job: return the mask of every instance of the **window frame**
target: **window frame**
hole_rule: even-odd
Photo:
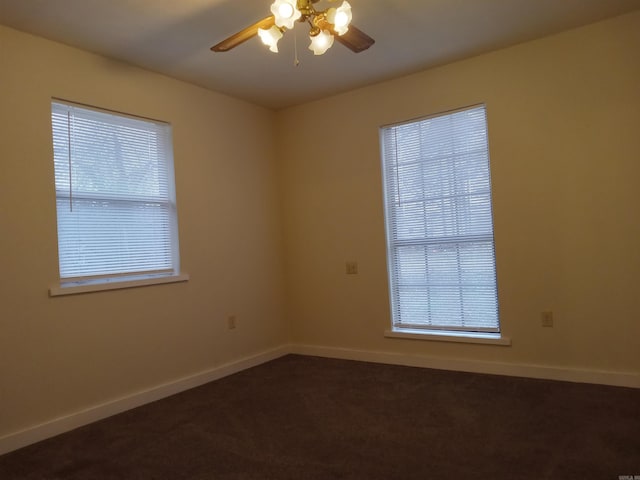
[[[501,326],[498,299],[498,289],[495,252],[495,243],[493,221],[493,201],[492,196],[488,128],[486,105],[477,104],[470,106],[429,115],[380,127],[379,131],[384,204],[384,219],[387,253],[388,282],[391,313],[391,328],[385,331],[385,336],[393,338],[423,339],[472,343],[485,343],[503,345],[510,345],[510,339],[504,336],[501,330]],[[408,242],[397,239],[398,233],[397,216],[391,205],[391,196],[396,194],[390,190],[393,181],[399,182],[400,174],[396,171],[394,179],[390,180],[389,167],[392,163],[398,168],[397,145],[394,151],[394,158],[390,159],[388,153],[386,139],[390,132],[399,127],[411,125],[421,128],[423,123],[441,117],[447,117],[474,110],[481,111],[483,115],[485,136],[483,153],[486,157],[486,164],[488,188],[489,216],[490,234],[486,233],[481,236],[454,235],[449,238],[429,238],[426,233],[421,237]],[[490,242],[491,253],[493,264],[493,287],[495,291],[495,328],[467,328],[450,325],[443,326],[405,323],[401,321],[399,312],[400,306],[399,277],[396,250],[405,243],[411,245],[424,246],[451,242],[457,249],[456,255],[460,258],[459,245],[466,240]],[[425,154],[420,150],[418,163],[423,167]],[[421,188],[423,203],[426,203],[424,184]],[[398,190],[397,195],[403,195]],[[462,283],[458,286],[462,290]],[[419,174],[424,175],[421,169]],[[400,208],[398,203],[396,210]],[[427,300],[427,304],[433,300]]]
[[[55,296],[188,281],[189,275],[180,272],[179,232],[174,170],[172,125],[167,122],[65,100],[53,97],[50,102],[56,211],[56,226],[58,253],[58,284],[51,286],[49,290],[50,296]],[[127,249],[133,246],[142,247],[152,268],[133,268],[130,262],[135,255],[129,254],[129,264],[124,268],[128,261],[101,264],[96,261],[96,271],[77,271],[77,275],[63,275],[63,270],[70,271],[68,266],[63,268],[62,242],[69,238],[60,232],[68,218],[61,209],[61,203],[69,204],[72,213],[75,199],[86,203],[109,205],[108,212],[120,211],[125,213],[116,214],[115,220],[119,222],[130,215],[136,215],[134,210],[155,205],[161,216],[152,215],[151,229],[139,228],[144,238],[153,238],[154,229],[166,227],[165,233],[156,249],[145,249],[147,244],[138,240],[136,244],[126,244]],[[133,146],[134,139],[120,136],[113,131],[131,129],[132,124],[144,135],[158,139],[158,155],[149,153],[148,161],[157,166],[144,178],[158,176],[157,185],[164,193],[157,197],[134,192],[135,188],[118,186],[116,197],[108,188],[96,187],[95,191],[78,193],[72,189],[73,150],[81,139],[72,140],[71,119],[75,113],[84,122],[92,116],[97,116],[96,126],[104,122],[104,130],[96,129],[95,134],[104,133],[118,139],[113,141],[122,146],[113,148],[119,153],[112,157],[101,157],[120,164],[126,163],[124,151]],[[65,181],[60,164],[67,162],[69,166],[68,187],[59,188]],[[57,154],[56,146],[66,141],[68,160]],[[114,248],[106,243],[94,245],[96,252],[105,253]],[[159,252],[158,248],[165,252],[163,265],[149,259]],[[60,117],[66,110],[70,125],[60,128]],[[78,230],[81,244],[83,235],[94,230],[83,225]],[[93,223],[103,228],[114,218]],[[60,133],[66,131],[67,138],[63,140]],[[131,236],[128,230],[124,237]],[[112,254],[112,259],[119,256]]]

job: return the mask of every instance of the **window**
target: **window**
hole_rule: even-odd
[[[163,283],[161,279],[177,276],[179,271],[178,237],[173,168],[171,128],[168,124],[80,106],[59,101],[52,101],[52,123],[57,213],[60,289],[52,290],[52,294],[61,294],[65,287],[76,287],[84,285],[111,284],[124,281],[136,281],[146,283]]]
[[[381,128],[381,136],[391,305],[393,332],[432,333],[499,338],[499,327],[486,116],[484,105]]]

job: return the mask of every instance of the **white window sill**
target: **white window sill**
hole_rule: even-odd
[[[465,333],[449,331],[431,331],[407,329],[394,329],[385,331],[385,337],[392,338],[419,340],[482,344],[488,344],[506,346],[511,346],[511,339],[498,333]]]
[[[86,293],[111,290],[131,288],[153,285],[183,282],[189,281],[189,274],[175,274],[177,275],[155,276],[144,278],[140,278],[133,280],[123,280],[119,278],[109,279],[104,279],[96,281],[61,283],[60,285],[51,287],[48,292],[51,297]]]

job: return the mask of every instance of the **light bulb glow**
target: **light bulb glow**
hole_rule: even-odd
[[[337,12],[335,18],[335,24],[336,28],[341,28],[347,25],[348,23],[348,18],[345,12]]]
[[[327,19],[333,26],[335,31],[338,35],[342,35],[347,32],[352,19],[352,15],[351,8],[350,4],[345,0],[340,7],[336,8],[330,8],[327,12]]]
[[[274,25],[269,29],[258,29],[258,34],[261,40],[265,45],[269,46],[270,51],[277,53],[278,51],[277,43],[283,35],[282,31],[278,27]]]
[[[294,11],[293,7],[289,4],[281,4],[278,11],[280,16],[285,19],[288,19],[292,17],[294,13]]]
[[[333,35],[327,30],[323,30],[316,35],[311,37],[311,43],[308,48],[313,51],[314,55],[322,55],[333,45],[334,39]]]
[[[271,7],[271,11],[274,16],[276,26],[289,29],[293,29],[295,21],[299,19],[302,15],[300,11],[297,7],[297,0],[275,0]]]

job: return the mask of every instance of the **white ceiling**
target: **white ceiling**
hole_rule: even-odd
[[[209,48],[230,35],[268,15],[272,0],[0,0],[0,23],[21,30],[111,57],[274,109],[283,108],[499,48],[555,33],[635,10],[640,9],[640,0],[350,0],[353,12],[353,24],[377,40],[369,50],[356,54],[337,43],[323,56],[315,57],[308,51],[307,26],[299,24],[280,41],[280,54],[273,54],[255,38],[228,52],[212,53]],[[297,38],[300,66],[294,67],[294,37]],[[315,7],[323,9],[330,5],[329,0],[321,0]]]

